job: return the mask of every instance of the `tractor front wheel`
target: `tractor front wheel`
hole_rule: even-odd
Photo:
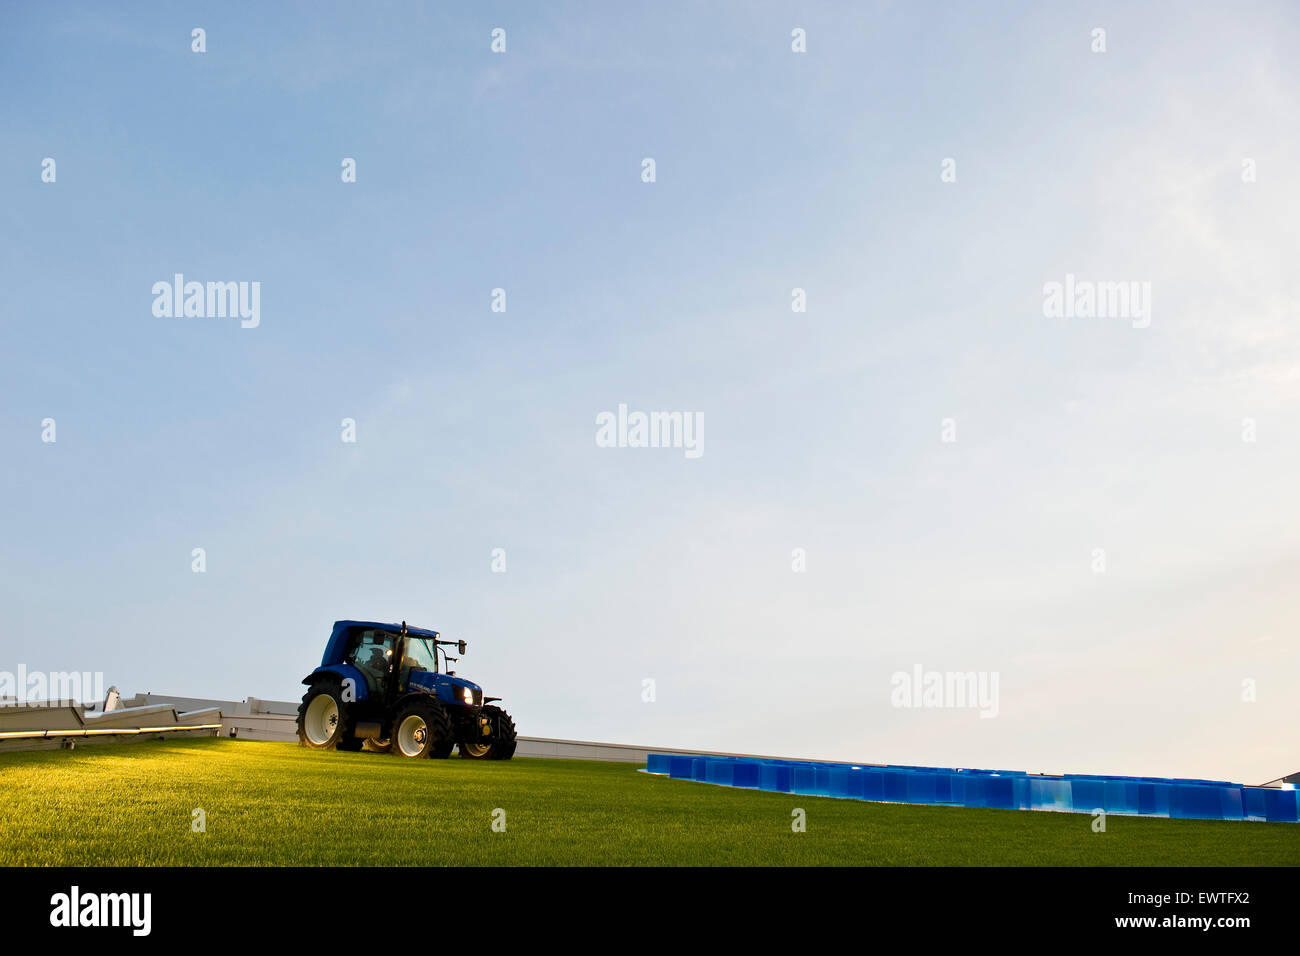
[[[483,759],[502,760],[509,759],[514,755],[517,745],[516,728],[510,715],[501,708],[491,705],[485,705],[469,729],[478,731],[473,738],[460,741],[458,747],[461,757],[471,759]]]
[[[418,758],[423,757],[444,758],[450,755],[453,744],[451,721],[446,709],[435,699],[412,701],[399,712],[394,722],[390,744],[393,752],[406,757]]]

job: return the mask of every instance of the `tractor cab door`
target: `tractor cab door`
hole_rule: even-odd
[[[362,673],[366,681],[370,697],[377,700],[385,700],[394,656],[398,640],[398,635],[376,630],[363,630],[359,634],[353,647],[346,659]]]
[[[436,647],[430,639],[410,635],[403,640],[402,651],[397,670],[397,692],[402,693],[408,689],[411,673],[417,671],[437,673]]]

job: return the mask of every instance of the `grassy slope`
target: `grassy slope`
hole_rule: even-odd
[[[0,755],[0,865],[598,864],[1170,864],[1293,864],[1300,859],[1300,826],[1109,817],[1106,834],[1093,834],[1088,815],[907,806],[748,791],[652,777],[624,764],[520,759],[504,763],[405,760],[381,755],[311,752],[292,744],[195,739]],[[207,833],[191,832],[191,811],[198,806],[207,812]],[[491,813],[497,807],[507,810],[507,832],[491,832]],[[791,810],[807,810],[807,833],[791,832]]]

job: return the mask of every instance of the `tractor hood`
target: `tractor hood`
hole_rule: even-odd
[[[421,670],[412,670],[409,675],[408,682],[409,689],[421,688],[437,696],[439,700],[449,705],[472,706],[481,706],[483,702],[483,692],[480,686],[466,679],[454,676]]]

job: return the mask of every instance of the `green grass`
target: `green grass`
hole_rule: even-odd
[[[411,761],[390,756],[309,751],[294,745],[213,738],[0,754],[0,865],[463,865],[467,864],[614,865],[1012,864],[1155,865],[1295,864],[1300,858],[1300,826],[1109,817],[1106,834],[1093,833],[1089,815],[897,805],[741,790],[649,776],[626,764],[517,758],[505,763],[452,760]],[[806,810],[807,832],[792,833],[790,812],[798,806]],[[493,832],[490,822],[495,808],[506,810],[506,833]],[[192,810],[206,810],[206,833],[192,832]]]

